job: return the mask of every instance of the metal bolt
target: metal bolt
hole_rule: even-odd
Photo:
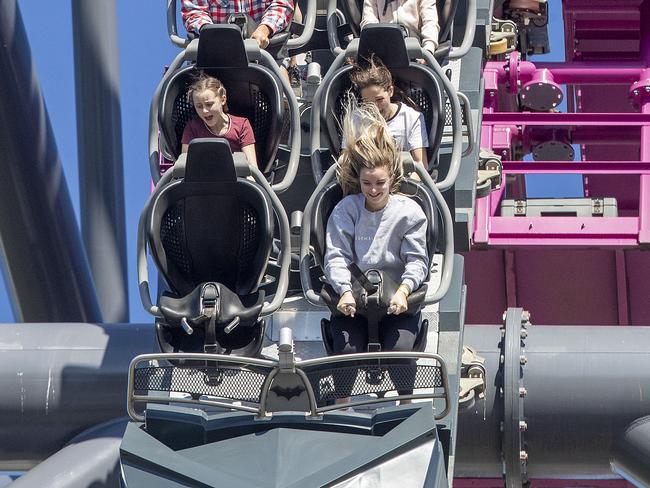
[[[650,92],[650,86],[645,86],[645,90],[646,92]]]
[[[519,424],[519,430],[522,432],[526,431],[528,429],[528,425],[527,422],[523,421],[520,421]]]
[[[503,354],[501,355],[500,356],[500,362],[502,365],[505,361],[505,358]]]
[[[527,332],[526,330],[522,328],[520,331],[520,335],[521,339],[526,339],[527,337]]]
[[[504,397],[504,392],[503,387],[500,387],[499,390],[499,395],[501,398]]]
[[[500,333],[501,331],[501,336],[502,338],[506,336],[505,335],[506,332],[504,328],[501,328]]]
[[[636,90],[633,90],[633,94],[636,96],[638,96],[640,93],[638,89],[634,89]]]
[[[499,427],[501,432],[504,432],[505,426],[503,421],[500,422],[500,427]]]
[[[519,359],[520,359],[520,364],[523,365],[527,364],[528,360],[526,356],[525,355],[521,355]]]
[[[520,461],[527,461],[528,457],[528,455],[526,451],[520,451],[520,456],[519,454]]]
[[[504,311],[502,317],[502,321],[505,321],[506,320],[507,312],[508,311]],[[504,151],[503,149],[502,154],[505,154],[505,150]]]
[[[524,397],[527,395],[527,391],[525,387],[520,387],[519,390],[519,396],[523,398]]]
[[[529,311],[523,310],[521,316],[522,323],[529,322],[531,317],[531,315]]]

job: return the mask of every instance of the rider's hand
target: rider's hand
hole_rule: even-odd
[[[269,40],[272,33],[270,28],[264,24],[260,24],[256,29],[251,35],[251,39],[255,39],[258,43],[259,47],[262,49],[266,49],[269,44]]]
[[[391,299],[390,304],[387,311],[387,314],[391,314],[398,315],[402,313],[407,310],[408,306],[407,299],[409,291],[406,285],[401,285]]]
[[[356,309],[356,303],[353,296],[351,291],[347,291],[341,296],[336,308],[342,313],[347,316],[355,317]]]

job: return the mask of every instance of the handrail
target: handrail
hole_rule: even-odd
[[[459,173],[462,153],[462,119],[459,99],[456,90],[451,82],[444,73],[439,63],[428,50],[422,49],[421,53],[427,64],[435,73],[442,83],[451,105],[452,115],[452,135],[453,141],[449,169],[446,176],[443,180],[436,183],[437,188],[441,191],[445,191],[453,186]]]
[[[462,92],[458,91],[457,94],[461,102],[462,100],[461,108],[463,112],[463,118],[468,129],[468,147],[462,152],[461,157],[465,157],[471,154],[474,149],[475,145],[475,140],[474,129],[472,122],[471,106],[468,97]]]
[[[477,11],[476,0],[467,0],[467,20],[465,26],[465,30],[463,35],[463,39],[459,47],[452,47],[448,57],[449,60],[455,60],[465,56],[471,47],[472,47],[475,35],[477,15]]]
[[[178,47],[184,48],[190,43],[190,39],[180,37],[178,34],[177,20],[176,5],[176,0],[167,0],[167,28],[170,39],[173,44]]]
[[[198,48],[198,39],[195,39],[181,52],[176,56],[168,68],[157,86],[151,101],[149,113],[149,137],[148,141],[150,174],[155,185],[160,179],[160,163],[159,140],[160,129],[158,121],[158,116],[159,102],[164,88],[169,80],[185,61],[191,61],[196,59]]]
[[[163,353],[138,355],[129,364],[127,391],[127,411],[132,420],[143,422],[146,418],[135,410],[135,402],[160,403],[177,403],[213,406],[254,413],[260,418],[268,417],[267,406],[268,395],[276,376],[280,373],[288,373],[297,374],[303,385],[309,401],[309,418],[319,418],[320,414],[341,408],[382,403],[388,401],[412,399],[444,399],[445,407],[434,419],[439,420],[446,416],[451,407],[447,367],[444,359],[439,354],[419,352],[392,352],[364,353],[334,356],[296,362],[291,351],[288,364],[283,364],[281,360],[269,360],[202,353]],[[320,371],[329,366],[333,369],[337,367],[345,367],[351,364],[359,368],[375,366],[383,360],[395,360],[397,359],[424,360],[435,361],[435,365],[429,365],[440,369],[440,379],[442,392],[436,390],[436,386],[431,387],[431,393],[415,393],[399,395],[388,398],[377,398],[353,401],[334,405],[318,406],[315,392],[307,374],[310,368]],[[233,365],[238,369],[266,375],[258,396],[259,402],[250,402],[247,406],[230,402],[203,398],[173,398],[161,395],[137,395],[135,387],[136,371],[142,363],[170,363],[176,361],[200,361],[203,367],[209,367],[212,362],[216,368],[220,365]],[[260,371],[259,368],[270,368],[268,372]],[[365,366],[362,361],[368,361]],[[154,366],[165,368],[169,366]]]
[[[272,185],[273,191],[278,194],[287,190],[294,180],[298,170],[301,148],[301,137],[300,116],[298,104],[296,97],[289,83],[281,73],[275,60],[266,50],[259,50],[254,40],[246,40],[247,52],[252,48],[257,48],[260,54],[260,60],[262,64],[272,71],[282,86],[283,93],[287,100],[290,112],[291,133],[290,152],[286,173],[281,181]]]

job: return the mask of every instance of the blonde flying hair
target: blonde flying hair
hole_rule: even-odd
[[[215,77],[208,75],[201,71],[199,75],[190,86],[187,93],[187,100],[189,103],[193,103],[193,94],[207,90],[211,90],[219,97],[226,96],[226,91],[225,87],[221,81]],[[223,112],[227,113],[228,111],[227,103],[223,105]]]
[[[345,104],[342,131],[342,136],[345,143],[338,161],[337,178],[343,190],[344,195],[360,193],[360,172],[362,168],[372,168],[385,167],[392,180],[390,192],[394,193],[398,189],[403,178],[403,170],[400,151],[398,151],[384,119],[375,105],[371,103],[358,103],[355,97],[350,93],[349,101]]]

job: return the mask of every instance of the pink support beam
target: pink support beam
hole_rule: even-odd
[[[646,113],[547,113],[525,112],[500,112],[498,113],[484,113],[482,122],[483,126],[509,125],[540,126],[590,126],[601,127],[605,130],[612,126],[650,126],[650,112]]]

